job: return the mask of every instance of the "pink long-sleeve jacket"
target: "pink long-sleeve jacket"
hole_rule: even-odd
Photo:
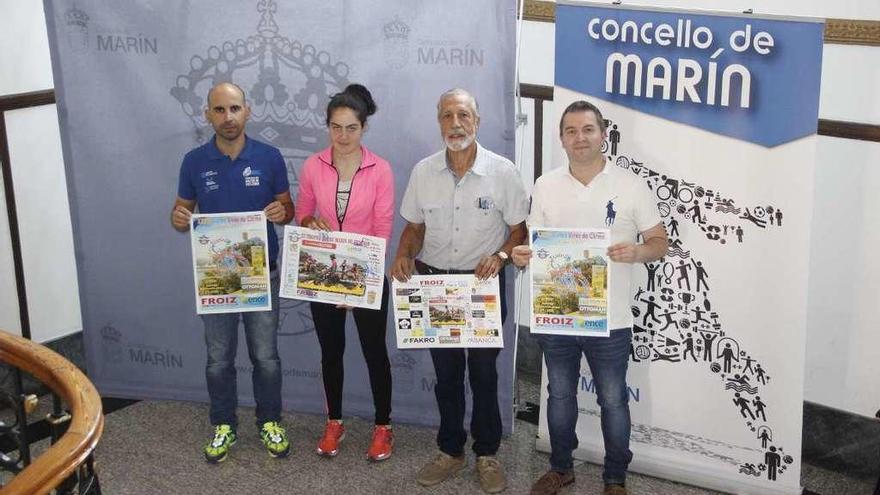
[[[296,221],[300,226],[305,216],[314,216],[324,219],[335,230],[381,237],[389,241],[391,236],[395,200],[394,195],[394,179],[389,163],[362,145],[362,162],[352,178],[351,190],[348,204],[343,221],[343,225],[339,225],[336,212],[336,198],[338,183],[338,172],[332,164],[332,146],[307,158],[300,175],[295,215]]]

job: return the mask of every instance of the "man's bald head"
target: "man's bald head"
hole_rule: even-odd
[[[207,105],[210,109],[211,105],[211,98],[215,91],[221,88],[226,89],[233,89],[240,93],[241,97],[241,103],[245,104],[246,100],[246,96],[245,92],[241,87],[234,83],[230,82],[220,82],[212,87],[208,92],[207,97]]]

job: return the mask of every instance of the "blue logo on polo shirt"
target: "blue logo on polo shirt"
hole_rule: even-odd
[[[614,203],[613,202],[616,197],[609,200],[606,205],[606,216],[605,223],[607,227],[613,225],[616,215],[616,211],[614,207]]]

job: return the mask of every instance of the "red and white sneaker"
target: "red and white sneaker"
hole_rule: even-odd
[[[393,432],[390,426],[386,425],[377,425],[374,430],[372,441],[367,455],[369,460],[374,461],[381,461],[389,458],[392,454],[394,439]]]
[[[323,456],[332,457],[336,456],[339,451],[339,443],[345,438],[345,429],[343,424],[337,420],[328,420],[325,429],[323,436],[317,446],[316,453]]]

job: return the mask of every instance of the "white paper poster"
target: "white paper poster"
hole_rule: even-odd
[[[530,232],[530,245],[533,255],[530,265],[530,283],[531,333],[579,336],[609,336],[609,308],[608,297],[610,283],[609,258],[606,251],[610,243],[610,229],[564,229],[532,228]]]
[[[271,310],[266,219],[264,212],[256,212],[215,214],[193,214],[191,221],[192,252],[197,314],[206,314]]]
[[[286,225],[284,230],[280,297],[374,309],[381,308],[384,275],[384,267],[386,240],[381,238],[345,232],[330,232]]]
[[[503,348],[503,339],[498,277],[480,280],[473,275],[415,275],[408,282],[402,283],[394,280],[392,284],[392,295],[398,348],[477,347],[492,347]]]

